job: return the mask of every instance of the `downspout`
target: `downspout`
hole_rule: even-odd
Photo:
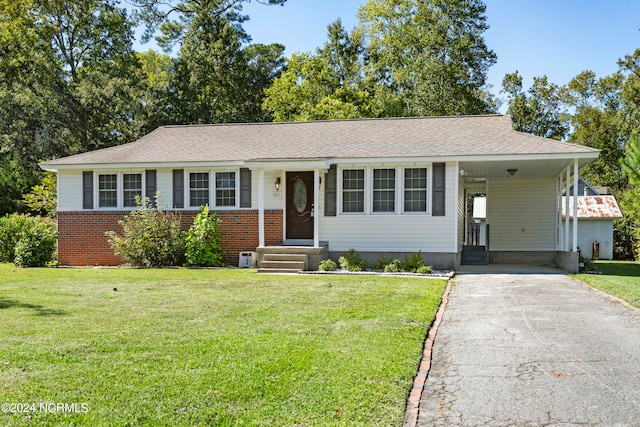
[[[570,180],[570,166],[568,165],[566,169],[566,182],[565,205],[565,237],[564,246],[563,250],[567,252],[569,251],[569,214]]]
[[[259,247],[265,247],[265,223],[264,218],[265,196],[264,194],[265,190],[265,173],[264,169],[260,169],[259,172],[258,197],[259,223]]]
[[[316,169],[314,172],[314,177],[313,181],[314,189],[313,193],[314,195],[313,209],[314,233],[314,248],[320,248],[319,239],[319,212],[320,202],[319,204],[320,196],[319,197],[320,189],[320,171]]]
[[[578,159],[574,159],[574,182],[573,186],[574,190],[573,201],[573,246],[572,251],[577,253],[578,227],[578,207],[577,209],[578,193],[577,189],[578,187]]]

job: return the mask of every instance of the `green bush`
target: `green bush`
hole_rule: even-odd
[[[382,255],[379,260],[373,264],[372,269],[375,271],[394,272],[398,272],[402,271],[401,264],[400,260],[396,258],[395,259]]]
[[[200,212],[194,219],[193,224],[188,231],[185,239],[186,253],[186,261],[188,266],[201,266],[210,267],[223,265],[222,259],[224,254],[220,242],[220,235],[218,229],[220,221],[214,213],[210,213],[208,206],[200,206]]]
[[[45,221],[37,217],[31,222],[31,226],[25,229],[22,234],[15,247],[15,257],[14,262],[17,266],[28,267],[42,267],[47,265],[54,259],[57,243],[57,233],[55,224],[51,221]]]
[[[400,272],[402,271],[401,262],[399,259],[396,258],[389,261],[384,267],[383,271],[389,273],[393,273]]]
[[[366,264],[364,260],[357,252],[355,249],[351,248],[345,255],[339,258],[339,264],[341,268],[346,270],[355,272],[364,270],[366,268]]]
[[[132,265],[142,267],[154,267],[176,265],[184,248],[183,236],[184,234],[181,230],[180,217],[176,214],[147,207],[152,205],[148,198],[144,206],[139,198],[137,198],[137,209],[119,221],[124,234],[120,236],[114,231],[109,231],[105,233],[115,254],[122,257],[126,262]],[[154,206],[160,206],[159,200]]]
[[[432,267],[427,265],[423,265],[416,270],[416,273],[421,274],[432,274],[433,272],[433,271]]]
[[[373,263],[372,268],[373,271],[384,271],[385,266],[390,263],[392,259],[391,258],[384,255],[380,255],[378,262]]]
[[[0,218],[0,262],[13,262],[15,257],[15,247],[23,230],[29,226],[29,217],[19,214],[11,214]]]
[[[0,218],[0,262],[12,262],[19,266],[39,267],[45,266],[54,259],[56,250],[57,236],[55,221],[48,219],[20,214],[12,214]]]
[[[323,260],[320,264],[318,268],[319,271],[336,271],[337,267],[336,263],[333,261],[329,259],[325,260]]]
[[[409,272],[416,273],[420,267],[426,266],[426,264],[422,258],[421,251],[417,253],[413,253],[408,257],[405,256],[402,265],[402,270]]]

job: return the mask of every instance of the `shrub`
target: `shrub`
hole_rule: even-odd
[[[23,231],[15,247],[15,257],[14,261],[15,265],[25,267],[41,267],[45,266],[53,260],[56,252],[57,234],[55,223],[43,220],[38,217],[32,220],[30,226]]]
[[[329,259],[325,260],[323,260],[320,264],[318,268],[319,271],[336,271],[337,267],[336,263],[333,261]]]
[[[181,251],[184,249],[183,242],[183,233],[181,229],[179,215],[147,207],[153,204],[147,199],[144,207],[139,196],[136,201],[138,208],[119,221],[124,234],[120,236],[114,231],[105,232],[109,243],[116,255],[120,256],[129,264],[142,267],[152,267],[176,265]],[[156,207],[161,205],[156,199]]]
[[[200,213],[195,216],[193,224],[188,231],[185,240],[187,265],[194,266],[203,266],[210,267],[222,265],[223,251],[220,242],[220,235],[218,229],[220,221],[214,213],[210,213],[208,206],[200,206]]]
[[[396,258],[397,259],[391,259],[384,267],[383,271],[389,273],[393,273],[400,272],[402,271],[401,262],[400,260]]]
[[[340,267],[346,270],[355,272],[364,270],[366,266],[364,259],[359,255],[355,249],[351,248],[345,255],[339,258],[339,263]]]
[[[397,272],[401,271],[401,263],[399,259],[393,259],[389,257],[382,255],[379,260],[373,264],[372,269],[375,271],[393,272]]]
[[[380,255],[378,262],[373,263],[372,268],[373,271],[384,271],[385,266],[391,261],[391,258],[384,255]]]
[[[13,262],[15,257],[15,248],[23,230],[29,226],[29,217],[21,214],[13,214],[11,215],[6,215],[0,219],[0,262]]]
[[[20,214],[13,214],[0,218],[0,262],[12,262],[19,266],[45,266],[54,259],[56,250],[57,236],[55,221],[48,219]]]
[[[426,264],[422,258],[421,251],[417,253],[413,253],[408,257],[405,256],[402,265],[402,270],[409,272],[416,273],[420,267],[426,266]]]
[[[423,265],[416,270],[416,273],[421,274],[432,274],[433,272],[433,271],[432,267],[427,265]]]

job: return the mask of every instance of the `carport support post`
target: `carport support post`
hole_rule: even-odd
[[[570,181],[570,166],[568,165],[566,169],[566,182],[565,205],[565,236],[564,249],[567,253],[569,250],[569,236],[570,238],[569,229],[569,216]]]
[[[314,238],[314,248],[320,248],[319,239],[319,220],[320,214],[319,210],[320,204],[320,172],[317,168],[314,171],[314,192],[313,190],[314,198],[314,203],[313,208],[314,216],[313,214]]]
[[[265,173],[264,169],[260,169],[259,172],[258,198],[259,222],[259,247],[265,247],[265,234],[264,217],[265,195],[264,196],[265,188]]]
[[[578,190],[578,159],[574,159],[574,174],[573,187],[574,191],[573,198],[573,246],[572,251],[577,253],[578,229],[578,216],[577,212]]]

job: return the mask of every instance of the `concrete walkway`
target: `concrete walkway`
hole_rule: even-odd
[[[640,426],[640,311],[621,304],[553,269],[539,270],[533,274],[519,274],[518,270],[500,269],[480,274],[472,272],[456,276],[444,316],[435,336],[431,367],[420,402],[418,426]]]

